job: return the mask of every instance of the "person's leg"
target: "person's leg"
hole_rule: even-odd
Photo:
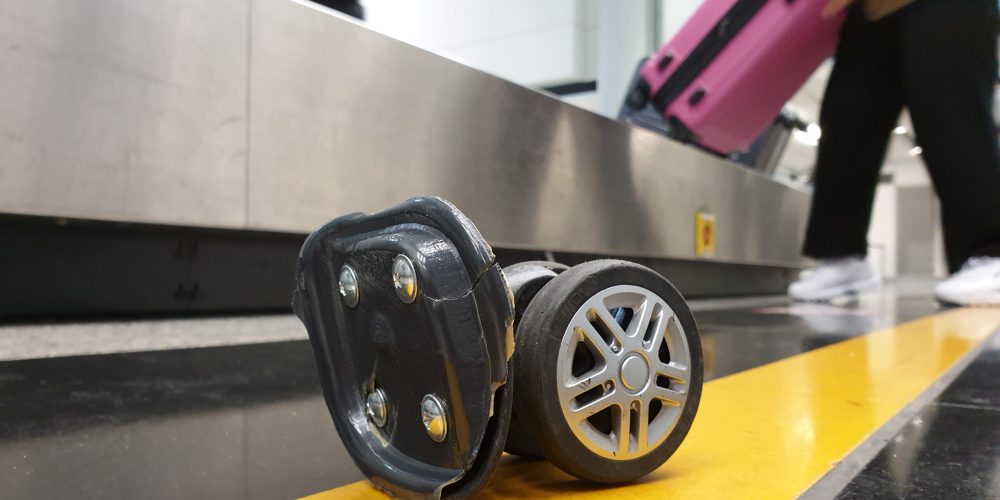
[[[918,142],[940,201],[948,267],[955,273],[970,256],[985,255],[1000,256],[1000,160],[992,114],[993,87],[997,72],[997,0],[921,0],[899,13],[899,39],[905,103],[910,112]]]
[[[820,116],[822,134],[819,144],[815,173],[815,187],[803,252],[808,256],[820,259],[866,254],[867,236],[875,190],[891,131],[895,126],[902,108],[901,85],[892,19],[873,23],[865,20],[858,9],[853,9],[845,23],[837,50],[835,64],[826,88]]]
[[[819,265],[789,286],[788,295],[798,300],[826,300],[843,294],[859,292],[878,286],[880,280],[864,257],[867,247],[867,235],[876,185],[890,135],[902,108],[901,86],[894,22],[889,20],[873,23],[866,21],[857,8],[850,13],[843,29],[833,70],[827,85],[820,118],[822,133],[817,158],[813,202],[803,251],[806,255],[820,260]]]

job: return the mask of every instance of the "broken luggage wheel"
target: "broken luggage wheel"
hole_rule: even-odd
[[[605,483],[627,482],[651,472],[670,457],[683,440],[697,412],[703,372],[700,342],[694,319],[682,296],[666,279],[648,268],[626,261],[600,260],[569,267],[557,263],[537,261],[515,264],[502,271],[489,246],[469,219],[441,198],[417,198],[373,215],[354,214],[335,219],[314,232],[304,243],[298,263],[293,308],[308,330],[315,354],[324,396],[339,435],[356,464],[376,487],[396,497],[464,498],[475,495],[489,482],[504,450],[516,455],[544,458],[578,478]]]

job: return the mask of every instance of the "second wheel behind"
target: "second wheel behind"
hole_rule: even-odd
[[[515,331],[519,331],[519,324],[526,308],[530,304],[537,293],[556,276],[569,268],[565,265],[549,261],[526,261],[504,268],[504,273],[514,299],[515,309],[514,325]],[[523,420],[515,412],[511,417],[510,429],[504,451],[525,458],[544,458],[543,454],[538,447],[532,431],[532,422]]]

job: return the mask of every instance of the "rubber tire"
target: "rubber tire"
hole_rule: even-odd
[[[675,452],[688,433],[698,408],[703,380],[703,364],[700,338],[692,313],[680,293],[664,278],[653,270],[634,263],[617,260],[599,260],[580,264],[560,274],[541,289],[525,311],[516,340],[515,359],[515,392],[522,396],[515,398],[513,411],[521,417],[521,425],[531,426],[533,438],[548,460],[564,471],[579,478],[600,483],[621,483],[638,479],[659,467]],[[691,374],[687,403],[673,431],[661,445],[646,455],[635,459],[622,461],[607,459],[592,452],[578,440],[564,419],[558,398],[555,366],[564,331],[575,313],[588,298],[609,287],[624,284],[640,286],[656,293],[671,307],[683,327],[691,355]]]
[[[512,291],[514,296],[515,312],[514,327],[515,325],[515,336],[517,335],[516,328],[519,324],[524,311],[528,305],[537,293],[550,280],[537,278],[528,283],[522,283],[520,287],[517,287],[512,284]],[[531,268],[535,268],[541,271],[549,271],[549,279],[571,268],[563,264],[550,261],[525,261],[513,265],[506,268],[504,272],[509,276],[515,275],[520,269]]]
[[[503,271],[510,277],[516,277],[520,271],[541,271],[538,276],[527,282],[515,281],[511,284],[515,307],[515,340],[518,335],[517,329],[524,310],[541,288],[557,275],[570,268],[569,266],[549,261],[525,261],[508,267]],[[530,424],[526,425],[520,420],[516,413],[511,415],[510,422],[510,428],[504,450],[508,453],[524,458],[539,459],[544,458],[543,452],[539,449],[529,431]]]

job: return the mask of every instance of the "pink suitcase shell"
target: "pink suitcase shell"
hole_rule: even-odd
[[[769,125],[786,102],[825,59],[833,54],[844,15],[823,19],[819,13],[827,0],[706,0],[677,34],[646,62],[641,70],[652,104],[670,124],[674,136],[722,154],[743,150]]]

